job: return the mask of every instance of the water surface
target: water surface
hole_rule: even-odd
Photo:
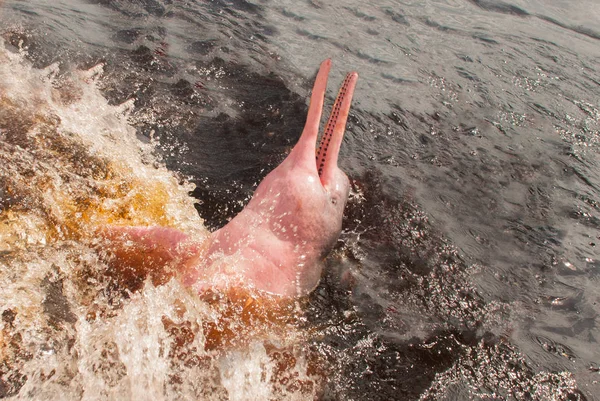
[[[17,399],[128,399],[151,390],[156,399],[253,399],[278,398],[444,400],[485,399],[520,400],[597,400],[600,389],[598,338],[600,189],[597,177],[600,122],[600,5],[593,1],[396,1],[331,3],[316,1],[289,3],[274,1],[12,1],[2,3],[1,143],[0,194],[3,332],[0,396]],[[158,287],[149,282],[133,291],[96,273],[103,270],[87,231],[101,223],[170,225],[201,236],[222,225],[243,207],[260,179],[283,159],[302,131],[313,74],[324,57],[333,58],[331,88],[351,69],[361,74],[340,162],[354,183],[342,234],[319,288],[298,307],[303,311],[289,339],[274,335],[219,352],[206,350],[210,305],[188,294],[176,281]],[[193,333],[185,342],[175,333]]]

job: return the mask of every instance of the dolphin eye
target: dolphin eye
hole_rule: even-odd
[[[332,198],[331,201],[332,204],[335,205],[337,204],[337,200],[336,198]]]

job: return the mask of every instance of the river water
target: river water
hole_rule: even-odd
[[[48,400],[160,399],[485,400],[600,400],[600,358],[598,316],[600,309],[600,181],[597,174],[600,161],[600,3],[595,1],[481,0],[350,1],[338,2],[123,0],[5,0],[0,3],[0,305],[0,398]],[[347,70],[357,70],[360,76],[341,154],[341,166],[353,182],[341,239],[329,258],[320,286],[307,298],[274,313],[279,318],[254,320],[235,313],[237,301],[219,296],[197,297],[177,282],[124,282],[114,277],[98,253],[93,231],[104,224],[171,226],[201,239],[239,212],[262,177],[283,159],[302,131],[310,88],[319,63],[329,56],[333,61],[328,105]]]

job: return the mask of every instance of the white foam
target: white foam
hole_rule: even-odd
[[[270,374],[274,365],[259,339],[233,349],[205,351],[202,323],[215,318],[215,311],[175,279],[156,287],[149,281],[138,291],[128,295],[126,289],[108,289],[111,282],[98,274],[106,267],[90,243],[71,238],[64,231],[72,223],[82,231],[93,232],[94,226],[86,227],[86,211],[73,212],[73,203],[82,193],[105,209],[119,211],[127,202],[117,198],[98,199],[102,185],[119,183],[89,176],[80,176],[59,156],[54,162],[51,158],[56,149],[21,146],[19,140],[6,142],[8,132],[0,132],[0,162],[0,176],[11,177],[12,198],[6,211],[0,198],[0,297],[1,312],[14,313],[14,321],[0,321],[0,356],[12,372],[25,378],[8,399],[46,400],[120,400],[221,399],[244,400],[277,398]],[[161,212],[177,227],[200,238],[208,234],[193,206],[194,200],[188,195],[191,185],[180,185],[178,178],[159,163],[154,155],[154,144],[138,141],[135,129],[128,123],[133,99],[114,107],[103,97],[98,84],[102,80],[103,65],[61,76],[56,64],[41,70],[32,67],[23,53],[8,51],[0,38],[0,101],[8,101],[24,121],[33,116],[33,124],[25,135],[35,141],[58,139],[65,142],[70,157],[97,158],[120,168],[116,179],[152,185],[160,184],[166,194]],[[170,354],[177,341],[167,327],[166,320],[173,325],[188,325],[194,337],[176,354]],[[306,377],[306,367],[299,356],[295,369]],[[121,213],[149,213],[129,208]],[[140,216],[141,221],[152,221],[152,216]],[[82,144],[85,149],[81,155],[76,147]],[[313,399],[314,394],[295,396]],[[0,197],[4,190],[0,179]]]

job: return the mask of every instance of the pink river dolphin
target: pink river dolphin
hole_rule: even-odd
[[[109,243],[108,252],[115,268],[128,269],[130,276],[142,276],[148,272],[170,271],[181,279],[183,283],[199,292],[213,288],[225,289],[234,286],[249,288],[283,297],[295,297],[308,294],[316,287],[320,279],[323,260],[332,249],[341,232],[343,213],[349,193],[349,180],[337,163],[352,98],[358,76],[356,72],[349,73],[342,84],[320,142],[316,147],[331,60],[322,62],[313,87],[306,123],[299,141],[283,162],[263,179],[245,208],[225,226],[211,234],[205,241],[199,242],[179,230],[162,227],[105,227],[99,233]]]

